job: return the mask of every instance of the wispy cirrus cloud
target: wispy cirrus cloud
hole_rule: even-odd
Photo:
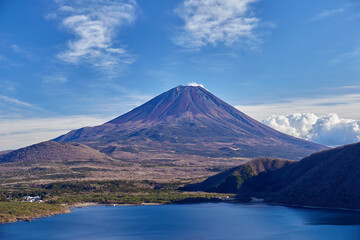
[[[0,100],[6,103],[13,104],[18,106],[32,108],[36,109],[40,109],[40,108],[34,105],[27,102],[22,101],[15,98],[9,97],[4,95],[0,95]]]
[[[32,53],[27,50],[26,50],[22,47],[16,44],[11,44],[10,46],[13,51],[13,52],[22,57],[28,60],[28,61],[32,61],[36,59],[36,58]]]
[[[85,99],[81,106],[86,105],[89,110],[87,114],[67,116],[48,116],[49,113],[39,115],[39,114],[34,115],[35,110],[41,110],[37,112],[43,112],[46,111],[30,103],[6,96],[0,95],[0,151],[5,150],[14,149],[27,146],[35,143],[52,139],[66,133],[71,130],[87,126],[94,126],[102,124],[142,104],[152,98],[153,96],[142,94],[136,91],[119,86],[117,91],[125,94],[122,97],[112,98],[97,99],[97,101],[89,101]],[[9,111],[1,111],[13,106]],[[117,85],[112,87],[116,89]]]
[[[358,45],[344,53],[340,54],[339,54],[335,57],[329,60],[330,64],[336,65],[337,64],[346,64],[349,66],[353,66],[358,69],[360,69],[359,65],[360,63],[360,46]]]
[[[360,55],[360,46],[359,46],[355,48],[351,51],[347,53],[346,54],[346,55],[351,57],[355,57],[359,59]]]
[[[66,77],[62,76],[48,76],[44,78],[43,79],[43,83],[64,83],[68,82],[68,79]]]
[[[12,92],[16,91],[16,87],[19,85],[17,83],[13,81],[3,80],[0,83],[0,89],[5,92]]]
[[[122,97],[117,97],[100,101],[90,106],[98,111],[99,112],[106,115],[110,115],[115,113],[119,116],[143,104],[153,98],[155,96],[137,93],[127,93]]]
[[[345,9],[343,8],[339,8],[337,9],[325,10],[315,16],[308,21],[315,21],[327,18],[328,17],[330,17],[336,15],[341,14],[345,12]]]
[[[198,49],[207,45],[212,45],[214,46],[220,43],[227,45],[230,45],[236,42],[241,42],[247,45],[257,42],[257,37],[254,30],[260,25],[260,19],[254,15],[253,11],[251,11],[251,4],[257,1],[255,0],[229,0],[225,1],[219,0],[186,0],[174,11],[184,22],[181,32],[174,40],[176,44],[187,48]]]
[[[20,119],[5,119],[0,122],[0,151],[14,149],[27,146],[35,143],[49,140],[59,136],[68,132],[68,131],[86,126],[93,126],[98,125],[110,120],[110,118],[88,115],[83,115],[79,116],[52,117],[44,118]]]
[[[122,0],[118,1],[102,0],[97,1],[93,0],[78,1],[58,0],[59,7],[58,11],[47,16],[48,19],[60,19],[62,27],[71,33],[76,37],[69,41],[66,50],[58,54],[58,58],[63,61],[68,63],[75,64],[83,63],[90,64],[100,70],[110,75],[117,73],[130,64],[134,62],[136,57],[128,52],[125,46],[120,46],[115,43],[115,37],[117,32],[120,28],[132,23],[136,18],[137,8],[137,4],[135,0]]]

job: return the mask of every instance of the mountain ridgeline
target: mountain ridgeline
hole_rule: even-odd
[[[94,127],[87,127],[72,131],[53,140],[63,142],[77,142],[82,143],[112,156],[120,158],[139,158],[139,152],[148,155],[168,154],[170,158],[181,155],[196,155],[210,157],[244,157],[248,158],[259,157],[275,157],[291,159],[299,159],[312,153],[326,149],[324,146],[283,134],[251,118],[218,98],[202,87],[184,86],[178,86],[154,98],[129,112],[102,125]]]
[[[241,188],[243,183],[249,179],[262,173],[273,171],[275,170],[296,162],[296,161],[268,158],[258,158],[250,161],[244,164],[230,169],[215,175],[208,178],[204,181],[199,183],[193,184],[188,185],[182,188],[182,190],[191,191],[203,191],[207,192],[230,193],[238,193]]]

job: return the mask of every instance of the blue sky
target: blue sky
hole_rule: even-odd
[[[16,1],[0,1],[0,150],[19,147],[54,137],[70,129],[88,125],[95,125],[126,112],[151,98],[177,85],[186,85],[191,82],[202,84],[214,94],[253,117],[287,133],[329,145],[336,145],[360,140],[360,29],[360,5],[358,1],[334,0],[302,1],[258,0],[183,0],[179,1],[157,0],[90,1],[42,0],[33,1],[20,0]],[[340,128],[350,132],[342,142],[330,143]],[[318,137],[325,132],[315,132],[315,129],[328,129],[322,141]],[[294,113],[301,113],[296,122],[292,121]],[[305,113],[314,114],[311,121]]]

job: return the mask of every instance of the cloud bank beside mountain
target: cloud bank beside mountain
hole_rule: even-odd
[[[328,146],[337,146],[356,142],[360,142],[360,120],[340,118],[337,114],[333,113],[326,116],[319,116],[309,113],[296,113],[289,115],[274,115],[263,120],[263,123],[277,130],[296,137],[305,139]]]

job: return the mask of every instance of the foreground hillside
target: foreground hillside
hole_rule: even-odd
[[[61,142],[80,142],[114,157],[130,159],[162,158],[164,157],[175,160],[197,157],[223,158],[242,157],[248,158],[263,157],[272,157],[292,159],[299,159],[315,152],[326,149],[324,146],[290,136],[279,132],[253,119],[215,96],[202,87],[178,86],[158,96],[129,112],[102,125],[94,127],[86,127],[72,131],[53,140]]]
[[[287,183],[280,191],[269,199],[280,203],[315,206],[343,208],[355,208],[360,209],[360,143],[357,143],[314,154],[304,159],[294,166],[290,166],[276,173],[276,181],[283,181]],[[286,180],[280,177],[283,173],[293,177]],[[300,176],[297,179],[293,176]]]
[[[269,160],[278,164],[273,167],[265,169],[257,174],[252,166],[254,162],[263,163],[264,160],[256,160],[211,177],[199,184],[195,185],[190,185],[191,190],[199,190],[236,192],[241,199],[250,199],[250,197],[262,198],[269,202],[274,202],[284,204],[313,206],[320,207],[360,209],[360,143],[357,143],[328,150],[313,154],[297,162],[293,162],[274,160]],[[236,183],[237,188],[233,188]]]
[[[260,174],[261,173],[275,170],[296,162],[294,161],[279,159],[263,158],[255,159],[244,164],[230,169],[224,172],[215,175],[210,177],[204,181],[200,183],[193,184],[185,186],[182,190],[193,191],[204,191],[208,192],[229,193],[237,193],[241,188],[243,183],[249,179]]]

